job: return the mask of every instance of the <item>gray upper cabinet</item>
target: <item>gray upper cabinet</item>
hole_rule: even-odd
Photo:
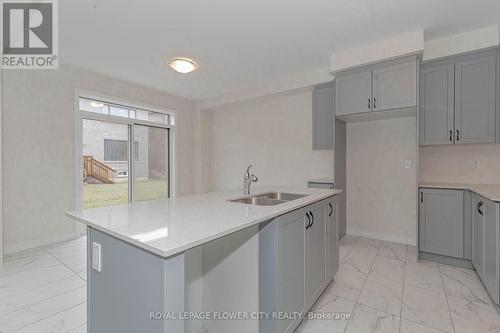
[[[445,144],[454,142],[454,64],[448,64],[424,69],[420,70],[420,103],[419,126],[419,139],[421,145]]]
[[[416,106],[416,63],[413,61],[390,66],[386,66],[373,70],[373,86],[372,111],[381,111],[386,110],[412,107]]]
[[[456,83],[455,92],[455,139],[456,143],[472,143],[495,142],[496,86],[495,88],[496,72],[496,60],[495,56],[488,56],[476,59],[468,60],[456,63],[455,70],[456,71],[455,78]]]
[[[305,239],[306,228],[305,210],[301,209],[279,217],[276,219],[277,227],[277,298],[276,302],[277,310],[289,313],[296,312],[302,312],[305,308],[305,272],[306,238]],[[293,332],[298,322],[291,319],[277,320],[278,332]]]
[[[463,231],[464,227],[463,220],[464,204],[463,206],[464,195],[462,190],[426,189],[420,189],[419,235],[419,250],[425,252],[453,257],[459,258],[463,258]]]
[[[330,83],[315,86],[313,90],[313,150],[333,149],[334,139],[334,97],[333,82],[328,82]]]
[[[446,59],[423,64],[420,68],[420,99],[419,122],[419,145],[481,143],[496,142],[496,127],[500,122],[497,118],[497,86],[496,82],[497,70],[497,49],[480,52]]]
[[[364,113],[374,111],[379,111],[410,108],[417,106],[416,97],[417,93],[416,84],[417,80],[416,78],[417,66],[416,57],[407,57],[401,59],[369,66],[362,69],[352,70],[340,73],[336,77],[335,82],[335,116],[343,116]]]
[[[354,114],[371,111],[372,81],[372,71],[365,71],[354,74],[336,77],[335,82],[335,112],[336,116]]]

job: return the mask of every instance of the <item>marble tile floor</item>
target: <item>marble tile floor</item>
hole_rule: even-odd
[[[302,333],[373,333],[377,332],[426,333],[452,332],[459,333],[467,333],[500,332],[500,316],[495,309],[477,275],[474,271],[425,261],[417,262],[416,247],[347,235],[340,240],[340,267],[333,281],[312,309],[312,313],[350,313],[349,319],[340,320],[322,319],[305,320],[296,331]]]
[[[495,310],[475,272],[469,270],[423,261],[417,263],[415,247],[347,235],[340,242],[340,267],[334,280],[316,303],[312,311],[316,314],[345,314],[339,319],[306,319],[296,331],[300,333],[359,333],[372,332],[431,333],[448,332],[465,333],[500,332],[500,316]],[[0,333],[18,332],[33,333],[86,332],[86,237],[9,256],[5,259],[4,267],[0,272]]]

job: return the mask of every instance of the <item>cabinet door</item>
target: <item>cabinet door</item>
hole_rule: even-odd
[[[328,202],[327,221],[327,277],[326,277],[328,281],[332,279],[338,268],[338,234],[337,215],[337,211],[335,199]]]
[[[481,213],[482,209],[480,203],[482,202],[479,196],[475,194],[472,194],[472,263],[477,272],[479,276],[483,279],[484,273],[484,214]]]
[[[294,312],[302,312],[305,307],[305,241],[305,229],[306,225],[305,214],[305,210],[298,210],[277,218],[278,229],[277,244],[277,292],[276,311],[280,311],[289,313]],[[289,319],[277,320],[278,332],[292,332],[298,323],[296,320]]]
[[[392,65],[385,67],[378,68],[373,71],[373,96],[372,111],[379,111],[402,108],[413,107],[417,106],[416,99],[416,61],[411,61],[406,63]]]
[[[327,232],[326,228],[327,214],[326,204],[320,205],[322,206],[316,205],[311,211],[313,219],[311,225],[307,231],[307,243],[308,249],[306,265],[306,293],[307,304],[311,305],[320,295],[326,281],[326,250]]]
[[[322,150],[333,149],[334,139],[334,104],[333,83],[329,83],[315,87],[313,91],[313,150]]]
[[[420,198],[419,231],[419,242],[420,250],[426,252],[454,257],[463,258],[463,190],[426,189],[421,189]]]
[[[496,83],[496,60],[494,56],[489,56],[476,59],[458,62],[455,67],[455,143],[472,143],[495,142],[495,125],[496,119],[495,115]]]
[[[341,76],[335,79],[335,113],[337,116],[367,112],[371,111],[372,83],[372,71],[366,71],[355,74],[343,76]]]
[[[420,145],[452,144],[455,138],[454,131],[454,64],[446,65],[427,68],[423,68],[420,72],[420,94],[419,117],[419,137]]]
[[[483,282],[488,292],[494,301],[497,303],[499,302],[499,286],[500,282],[499,267],[500,263],[499,259],[498,238],[499,233],[498,222],[499,215],[498,214],[498,203],[483,199],[484,204],[480,209],[484,217],[484,277]]]

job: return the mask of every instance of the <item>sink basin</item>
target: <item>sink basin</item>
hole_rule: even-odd
[[[271,193],[266,193],[257,195],[256,197],[259,198],[264,198],[276,200],[290,201],[305,197],[308,195],[302,194],[298,194],[279,192],[269,192]]]
[[[287,202],[283,200],[275,200],[267,198],[261,197],[246,197],[244,198],[243,198],[231,200],[228,201],[232,202],[245,204],[263,206],[271,206],[281,204]]]

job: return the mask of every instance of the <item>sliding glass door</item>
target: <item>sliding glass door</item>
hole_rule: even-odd
[[[92,208],[167,198],[170,194],[170,129],[171,115],[102,102],[85,98],[80,98],[80,111],[82,115],[82,158],[83,208]]]
[[[169,133],[168,129],[139,125],[135,125],[133,131],[135,140],[139,143],[134,149],[134,153],[137,157],[134,161],[133,171],[134,177],[133,189],[135,202],[159,199],[165,198],[169,196],[168,190],[169,170],[168,166],[169,162],[169,139],[168,141]]]

